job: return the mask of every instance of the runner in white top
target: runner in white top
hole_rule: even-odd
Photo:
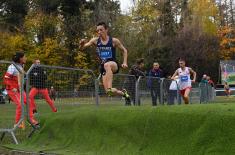
[[[14,76],[18,76],[19,72],[13,64],[11,64],[8,68],[7,72],[12,75]],[[23,66],[21,64],[17,63],[16,62],[17,67],[23,71]]]
[[[179,78],[179,85],[180,93],[182,96],[186,105],[187,104],[189,103],[189,94],[192,88],[191,83],[194,82],[195,82],[196,78],[196,72],[194,71],[190,68],[185,66],[185,61],[184,59],[180,59],[179,62],[180,68],[177,69],[174,74],[171,78],[173,80],[175,80],[175,78],[178,74]],[[190,79],[190,75],[192,74],[193,76],[193,80]]]

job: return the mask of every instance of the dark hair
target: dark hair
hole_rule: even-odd
[[[181,58],[183,57],[179,58],[179,61],[183,61],[186,62],[185,58]]]
[[[24,52],[17,52],[13,55],[12,60],[12,61],[16,63],[20,63],[20,59],[24,57],[25,53],[24,55]]]
[[[139,66],[140,64],[143,63],[144,63],[144,58],[139,58],[141,59],[137,59],[136,62]]]
[[[107,24],[104,22],[100,22],[96,25],[99,26],[103,26],[106,30],[108,28]]]

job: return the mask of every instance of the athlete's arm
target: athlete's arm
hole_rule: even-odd
[[[177,69],[173,75],[172,75],[171,79],[174,80],[175,80],[175,76],[179,75],[178,74],[178,70]]]
[[[190,73],[193,75],[193,79],[192,82],[195,82],[196,80],[196,73],[193,69],[189,68]]]
[[[127,62],[127,56],[128,58],[127,52],[128,54],[127,50],[119,40],[115,38],[113,38],[114,45],[120,49],[121,51],[122,49],[123,55],[123,62],[122,66],[123,68],[127,68],[128,67]]]
[[[92,38],[91,40],[87,42],[87,40],[85,39],[81,39],[80,44],[79,42],[80,46],[79,44],[79,49],[83,50],[87,48],[88,47],[93,46],[91,45],[96,45],[97,41],[98,38]]]

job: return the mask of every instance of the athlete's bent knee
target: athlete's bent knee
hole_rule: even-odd
[[[111,67],[112,66],[108,63],[105,63],[104,66],[105,69],[110,69]]]

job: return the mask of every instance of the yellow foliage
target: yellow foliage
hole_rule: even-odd
[[[189,7],[192,13],[192,16],[193,22],[203,28],[203,30],[207,33],[212,34],[216,34],[217,32],[218,27],[219,23],[219,10],[214,0],[190,0],[189,3]]]
[[[219,30],[218,35],[219,36],[221,41],[220,42],[220,55],[221,59],[228,60],[232,59],[232,58],[235,54],[235,29],[230,27],[225,27],[227,26],[223,27]]]
[[[26,37],[21,34],[17,34],[1,33],[0,38],[0,59],[7,60],[11,60],[11,59],[13,55],[16,51],[23,51],[27,52],[30,48],[30,45],[28,43]]]
[[[88,64],[87,62],[86,64],[87,60],[86,54],[80,51],[78,51],[78,53],[76,57],[75,58],[76,63],[75,66],[82,69],[88,69]]]
[[[57,42],[57,40],[50,38],[46,38],[41,47],[40,45],[37,53],[38,55],[42,60],[41,61],[46,64],[49,65],[60,65],[60,66],[64,64],[65,62],[63,61],[66,61],[63,56],[66,56],[67,54],[66,49]]]
[[[150,33],[152,33],[152,31],[154,28],[156,19],[160,16],[160,13],[158,9],[156,9],[156,1],[152,0],[147,0],[149,1],[138,1],[137,4],[136,8],[133,12],[133,21],[135,21],[135,24],[132,26],[140,29],[136,31],[143,32],[142,35],[144,34],[146,35]]]
[[[24,27],[27,33],[31,38],[32,39],[36,39],[34,38],[40,31],[44,30],[43,31],[48,29],[48,27],[55,27],[61,24],[61,19],[59,17],[51,15],[47,15],[37,11],[38,12],[32,12],[28,13],[28,14],[25,18]]]

